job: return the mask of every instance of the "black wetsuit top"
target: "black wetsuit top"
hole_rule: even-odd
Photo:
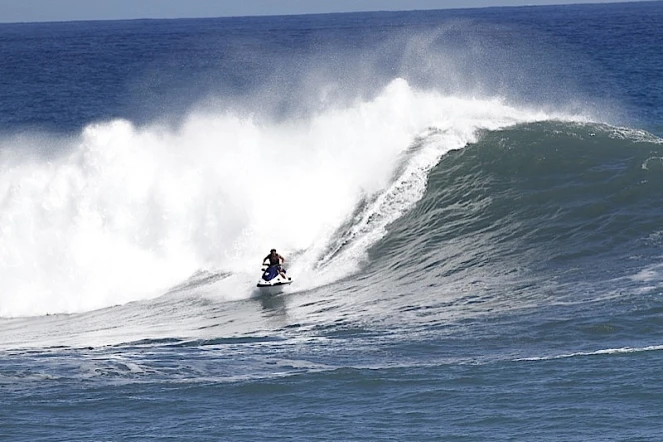
[[[271,254],[267,256],[266,259],[269,259],[270,266],[275,266],[280,265],[280,258],[278,254],[277,254],[274,256],[272,256]]]

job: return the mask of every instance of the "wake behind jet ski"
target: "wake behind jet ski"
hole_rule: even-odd
[[[269,255],[266,256],[263,261],[262,275],[257,285],[261,292],[268,294],[275,294],[279,293],[287,286],[292,283],[292,279],[286,276],[286,271],[282,264],[285,260],[282,256],[277,253],[275,249],[272,249]]]

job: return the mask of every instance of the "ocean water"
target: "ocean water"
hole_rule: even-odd
[[[663,94],[663,2],[183,20],[0,24],[0,439],[16,441],[133,440],[577,440],[654,441],[663,439]],[[294,284],[281,295],[266,297],[255,290],[261,259],[274,246],[284,257]]]

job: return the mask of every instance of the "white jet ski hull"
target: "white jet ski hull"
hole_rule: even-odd
[[[292,278],[279,275],[268,281],[262,279],[256,284],[261,294],[262,293],[271,295],[280,293],[288,286],[292,283]]]
[[[257,284],[258,289],[261,294],[270,295],[275,295],[281,293],[286,287],[290,285],[292,281],[288,281],[290,282],[286,282],[278,284]]]

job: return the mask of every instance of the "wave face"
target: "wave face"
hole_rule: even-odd
[[[624,290],[650,290],[661,286],[656,264],[659,254],[661,231],[658,223],[663,152],[662,140],[647,133],[594,124],[545,121],[518,125],[494,131],[483,132],[477,142],[445,156],[431,172],[426,193],[411,211],[390,225],[388,236],[370,251],[374,264],[370,267],[377,277],[393,275],[393,283],[420,287],[422,291],[451,292],[472,286],[486,288],[485,297],[495,304],[523,306],[565,302],[580,303],[599,300],[600,295],[610,297]]]

